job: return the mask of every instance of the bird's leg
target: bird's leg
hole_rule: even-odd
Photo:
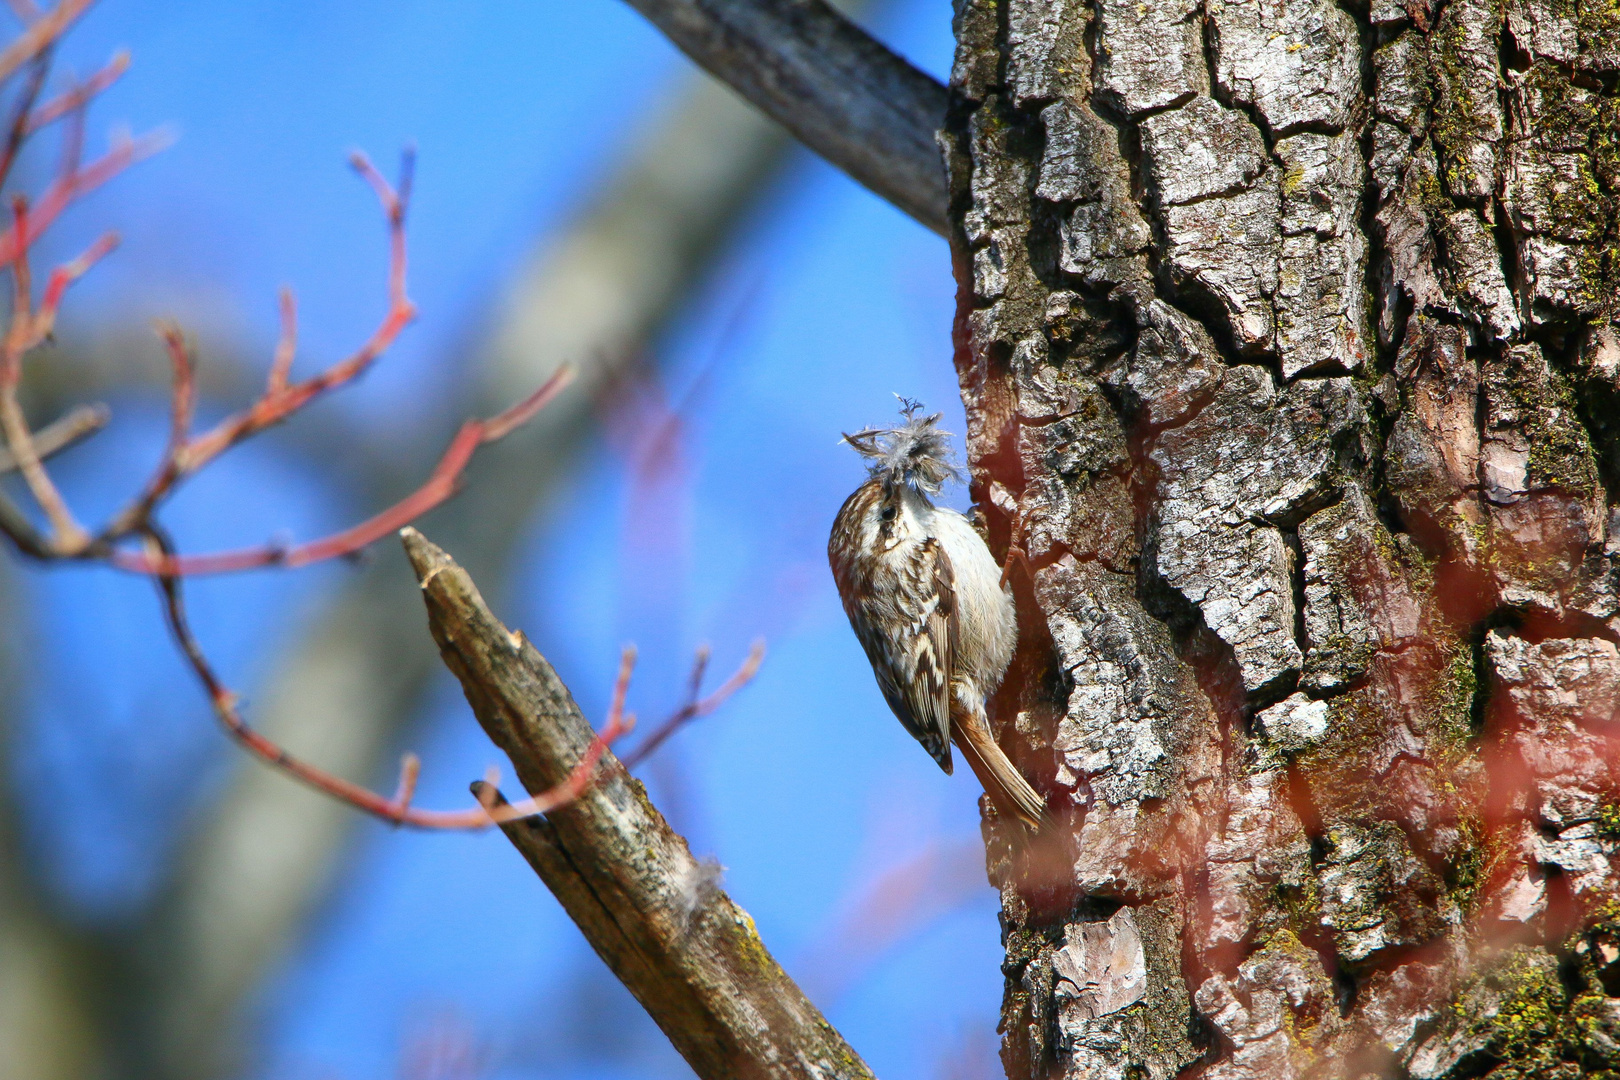
[[[999,582],[999,586],[1003,588],[1007,586],[1010,574],[1015,562],[1022,567],[1028,576],[1033,580],[1034,570],[1029,560],[1025,546],[1027,534],[1027,525],[1024,507],[1020,502],[1013,507],[1010,539]]]
[[[1015,563],[1023,568],[1026,574],[1033,582],[1034,574],[1034,569],[1022,544],[1021,537],[1011,542],[1009,546],[1000,579],[1000,586],[1004,587],[1008,584],[1009,576]]]

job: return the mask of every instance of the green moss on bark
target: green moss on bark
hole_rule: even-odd
[[[1589,953],[1573,953],[1562,971],[1557,960],[1541,948],[1521,947],[1509,950],[1496,965],[1470,983],[1449,1007],[1452,1022],[1459,1030],[1456,1036],[1473,1049],[1458,1066],[1469,1075],[1488,1075],[1494,1080],[1573,1080],[1584,1077],[1615,1079],[1620,1065],[1620,1030]]]

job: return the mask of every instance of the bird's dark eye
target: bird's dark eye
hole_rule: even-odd
[[[887,505],[883,507],[880,515],[881,519],[886,522],[890,521],[895,517],[896,509],[894,505]]]

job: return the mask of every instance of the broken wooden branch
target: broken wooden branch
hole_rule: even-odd
[[[547,815],[508,822],[502,828],[615,974],[655,1020],[698,1075],[704,1078],[868,1078],[869,1069],[765,949],[750,917],[718,886],[719,866],[696,858],[610,751],[604,754],[596,782],[575,801]],[[401,535],[423,590],[432,635],[487,734],[510,757],[520,781],[529,792],[544,792],[566,779],[592,744],[593,729],[552,667],[518,631],[510,631],[491,613],[466,571],[412,528]],[[499,796],[479,784],[474,787],[487,806]]]

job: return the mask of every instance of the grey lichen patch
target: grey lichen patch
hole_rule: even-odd
[[[1235,977],[1217,971],[1199,986],[1195,1000],[1200,1011],[1233,1047],[1232,1055],[1212,1065],[1204,1075],[1219,1080],[1256,1080],[1307,1075],[1340,1027],[1333,989],[1319,957],[1286,928],[1273,933],[1265,945],[1241,963]]]
[[[1289,550],[1274,525],[1292,525],[1334,497],[1344,463],[1341,459],[1366,419],[1349,379],[1308,380],[1277,391],[1265,370],[1247,366],[1230,370],[1210,403],[1190,423],[1164,432],[1149,453],[1161,473],[1152,554],[1156,573],[1201,610],[1209,627],[1233,647],[1246,689],[1253,691],[1298,672],[1304,656],[1294,636],[1295,614]]]
[[[1531,491],[1555,489],[1583,500],[1591,500],[1600,489],[1594,449],[1578,415],[1574,395],[1566,380],[1551,369],[1538,345],[1510,348],[1502,358],[1488,363],[1482,371],[1485,409],[1483,477],[1486,497],[1496,504],[1510,505]]]
[[[1161,109],[1208,91],[1208,75],[1203,53],[1200,5],[1193,0],[1176,0],[1149,4],[1134,0],[1099,0],[1097,30],[1097,89],[1102,98],[1131,118],[1155,109]]]
[[[1000,115],[1000,103],[992,99],[969,120],[969,137],[975,163],[971,175],[972,208],[964,215],[964,229],[973,253],[974,293],[988,301],[1011,294],[1021,299],[1026,283],[1033,281],[1026,241],[1030,213],[1028,195],[1030,165],[1017,151],[1022,134]]]
[[[999,16],[996,3],[966,3],[954,5],[952,27],[956,42],[950,81],[952,87],[970,101],[981,102],[997,83],[1000,61],[998,46]]]
[[[1538,57],[1546,57],[1568,67],[1599,73],[1610,73],[1620,69],[1620,3],[1615,0],[1510,0],[1508,7],[1509,25],[1522,47]]]
[[[1200,1054],[1189,1038],[1191,1003],[1181,972],[1179,900],[1167,899],[1150,904],[1122,907],[1105,922],[1069,922],[1062,948],[1050,953],[1054,972],[1055,1049],[1062,1076],[1074,1080],[1169,1080]]]
[[[1326,700],[1313,700],[1302,694],[1295,694],[1257,713],[1255,717],[1256,730],[1268,747],[1287,755],[1297,754],[1315,748],[1328,734],[1329,704]]]
[[[1152,234],[1132,195],[1129,168],[1120,151],[1117,131],[1097,116],[1087,103],[1064,99],[1045,108],[1040,114],[1045,139],[1035,196],[1058,204],[1075,204],[1065,210],[1059,228],[1059,267],[1088,285],[1103,288],[1124,284],[1149,293],[1146,257]]]
[[[1160,299],[1154,299],[1137,314],[1142,326],[1138,332],[1134,349],[1100,372],[1100,380],[1120,395],[1131,417],[1152,430],[1184,423],[1209,401],[1224,375],[1225,367],[1214,344],[1200,323]]]
[[[1305,562],[1305,632],[1308,645],[1301,685],[1310,691],[1324,694],[1344,687],[1364,673],[1374,652],[1410,641],[1424,631],[1420,591],[1413,586],[1411,569],[1359,485],[1347,485],[1339,502],[1307,518],[1298,529]]]
[[[1281,244],[1276,295],[1278,350],[1285,378],[1317,371],[1356,372],[1368,359],[1369,317],[1365,284],[1367,245],[1360,223],[1363,164],[1355,137],[1348,132],[1335,136],[1306,133],[1279,139],[1274,150],[1284,164]]]
[[[1436,86],[1433,133],[1442,151],[1442,177],[1448,192],[1456,199],[1480,204],[1497,190],[1500,144],[1504,136],[1504,117],[1497,89],[1500,68],[1499,37],[1504,18],[1501,0],[1457,0],[1443,8],[1430,45]]]
[[[1350,15],[1329,0],[1213,0],[1208,8],[1214,32],[1214,73],[1221,91],[1234,102],[1255,107],[1271,131],[1280,134],[1308,125],[1338,130],[1346,126],[1360,94],[1359,35]]]
[[[1007,11],[1007,76],[1014,104],[1019,107],[1055,99],[1061,95],[1067,82],[1067,61],[1082,48],[1081,39],[1086,17],[1086,5],[1080,0],[1005,0]]]
[[[1166,264],[1175,283],[1213,297],[1222,309],[1238,346],[1247,352],[1272,349],[1277,324],[1272,300],[1277,291],[1281,201],[1275,170],[1270,168],[1261,134],[1241,111],[1227,109],[1207,97],[1198,97],[1183,108],[1149,117],[1141,126],[1143,153],[1150,189],[1156,194],[1163,226]]]
[[[1058,757],[1057,783],[1066,788],[1084,787],[1091,796],[1076,842],[1075,885],[1086,892],[1151,894],[1166,887],[1165,874],[1176,858],[1177,832],[1191,811],[1184,794],[1212,776],[1216,766],[1215,730],[1208,707],[1189,672],[1175,659],[1173,639],[1165,625],[1147,614],[1136,597],[1134,579],[1094,561],[1082,562],[1067,554],[1036,574],[1036,597],[1047,617],[1067,696],[1053,745]]]
[[[1248,188],[1267,167],[1268,159],[1261,135],[1242,112],[1225,108],[1208,97],[1198,97],[1182,108],[1152,116],[1141,124],[1142,147],[1149,180],[1161,205],[1180,205],[1211,196],[1234,193]]]
[[[1388,262],[1380,274],[1385,315],[1379,331],[1385,341],[1393,339],[1400,294],[1404,293],[1418,313],[1445,312],[1460,313],[1460,306],[1451,296],[1443,275],[1432,218],[1449,210],[1449,203],[1437,180],[1438,165],[1430,139],[1420,139],[1413,143],[1393,145],[1390,159],[1380,163],[1375,175],[1393,178],[1393,187],[1381,189],[1381,205],[1376,218],[1383,237]]]
[[[1189,749],[1198,728],[1198,716],[1179,713],[1192,706],[1192,690],[1184,673],[1166,670],[1161,658],[1175,653],[1167,628],[1140,609],[1130,578],[1068,556],[1037,573],[1037,596],[1052,615],[1048,624],[1069,688],[1067,712],[1059,726],[1056,747],[1061,757],[1060,783],[1084,777],[1096,797],[1116,806],[1169,797],[1178,777],[1176,757]],[[1145,688],[1138,680],[1151,679]]]
[[[1475,561],[1489,538],[1477,493],[1481,454],[1478,414],[1480,373],[1475,360],[1468,355],[1466,333],[1460,328],[1415,315],[1408,324],[1406,339],[1396,360],[1395,375],[1400,387],[1401,405],[1384,447],[1385,476],[1405,521],[1434,557],[1447,549]]]
[[[1604,546],[1608,528],[1606,498],[1593,446],[1573,390],[1561,374],[1552,370],[1539,346],[1515,347],[1485,365],[1483,372],[1484,426],[1482,479],[1489,510],[1487,565],[1505,602],[1557,611],[1572,608],[1607,619],[1620,609],[1614,560]]]
[[[1125,475],[1129,459],[1124,434],[1116,415],[1093,381],[1066,368],[1051,383],[1055,392],[1040,411],[1047,414],[1040,423],[1023,423],[1018,426],[1017,447],[1026,481],[1021,503],[1019,534],[1026,556],[1043,563],[1063,549],[1085,559],[1098,559],[1115,571],[1128,572],[1135,554],[1135,507]]]
[[[1412,851],[1403,831],[1390,821],[1367,824],[1346,822],[1330,827],[1328,854],[1319,872],[1323,928],[1332,933],[1339,956],[1351,962],[1363,961],[1385,948],[1420,944],[1438,936],[1447,929],[1439,905],[1445,886]]]
[[[1595,727],[1599,730],[1620,720],[1620,646],[1602,638],[1554,638],[1534,643],[1503,630],[1494,630],[1486,637],[1486,649],[1498,692],[1506,693],[1521,720],[1535,726]],[[1564,813],[1554,819],[1565,820]]]
[[[1451,292],[1461,303],[1464,310],[1498,339],[1506,340],[1513,336],[1521,324],[1514,295],[1508,285],[1495,240],[1489,227],[1473,209],[1459,209],[1444,214],[1437,219],[1438,231],[1443,242],[1444,265],[1450,280]]]
[[[1602,317],[1616,310],[1620,273],[1614,249],[1618,235],[1616,185],[1620,178],[1620,99],[1577,81],[1563,64],[1538,59],[1524,72],[1513,72],[1508,86],[1514,133],[1502,195],[1515,229],[1530,295],[1532,316],[1539,322],[1567,319],[1572,315]]]
[[[1428,38],[1416,29],[1408,28],[1375,50],[1373,58],[1377,87],[1374,106],[1377,117],[1388,121],[1405,133],[1420,133],[1426,127],[1432,102]]]
[[[1318,923],[1316,885],[1310,862],[1310,842],[1290,801],[1288,777],[1282,768],[1258,769],[1231,778],[1226,788],[1226,818],[1222,828],[1212,833],[1205,842],[1207,917],[1200,944],[1204,949],[1217,949],[1264,937],[1286,926],[1297,932],[1309,932]]]

